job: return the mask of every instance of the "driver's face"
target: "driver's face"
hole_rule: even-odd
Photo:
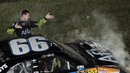
[[[26,21],[28,21],[30,18],[30,13],[26,13],[28,14],[25,14],[21,17]]]

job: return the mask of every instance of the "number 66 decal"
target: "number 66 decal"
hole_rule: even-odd
[[[29,39],[19,38],[21,39],[16,39],[12,40],[9,42],[11,50],[14,56],[15,55],[23,55],[29,53],[31,51],[38,52],[47,50],[49,47],[47,43],[48,42],[43,41],[45,40],[45,38],[38,36],[34,36],[36,37],[30,37]]]

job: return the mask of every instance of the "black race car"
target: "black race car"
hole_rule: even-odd
[[[43,36],[42,36],[37,35],[28,37],[20,38],[15,38],[7,40],[4,40],[0,42],[0,64],[0,72],[3,73],[126,73],[109,51],[105,49],[97,43],[92,41],[81,41],[81,40],[71,43],[67,43],[63,44],[56,41],[49,40],[43,37]]]

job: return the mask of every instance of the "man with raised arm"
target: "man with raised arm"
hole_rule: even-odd
[[[30,12],[27,10],[22,10],[20,14],[20,17],[18,21],[14,23],[13,24],[8,30],[7,28],[7,33],[9,34],[13,34],[14,31],[18,37],[24,37],[32,35],[32,33],[31,29],[35,27],[40,27],[48,20],[54,19],[54,18],[53,14],[52,16],[50,12],[44,17],[37,21],[34,21],[30,20]]]

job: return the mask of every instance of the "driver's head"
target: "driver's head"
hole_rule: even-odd
[[[20,19],[24,21],[28,21],[30,17],[30,12],[27,10],[22,10],[20,14]]]

